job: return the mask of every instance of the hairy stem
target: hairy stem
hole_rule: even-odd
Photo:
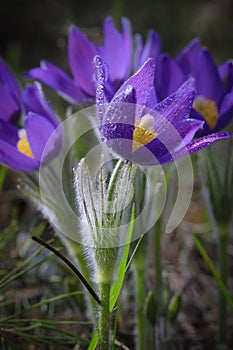
[[[102,350],[109,350],[110,346],[110,314],[109,310],[110,294],[110,287],[111,287],[110,283],[108,283],[103,282],[100,286],[100,291],[101,305],[99,315],[99,322],[98,326],[99,338],[99,349]]]

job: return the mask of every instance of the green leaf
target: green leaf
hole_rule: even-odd
[[[182,296],[181,292],[176,292],[174,296],[171,299],[168,306],[168,318],[172,325],[173,324],[174,324],[176,320],[180,310],[182,298]]]
[[[88,350],[95,350],[98,344],[98,337],[99,339],[98,335],[98,331],[96,329],[92,337],[91,341],[89,345]]]
[[[152,291],[149,291],[149,292],[146,299],[144,309],[145,315],[148,320],[153,327],[155,327],[156,321],[156,317],[157,307],[155,299]]]
[[[129,253],[130,243],[129,243],[124,246],[124,247],[120,263],[117,272],[117,278],[116,282],[114,282],[111,288],[110,297],[110,303],[109,308],[110,312],[112,312],[117,300],[121,290],[123,283],[126,271],[126,266],[128,258]],[[131,214],[131,218],[130,222],[126,239],[126,242],[130,242],[131,237],[133,232],[135,213],[135,205],[133,205]]]
[[[204,247],[201,242],[197,236],[198,235],[193,235],[194,241],[199,252],[208,266],[213,276],[218,284],[221,291],[228,302],[233,309],[233,300],[228,291],[226,287],[218,273],[215,268]]]

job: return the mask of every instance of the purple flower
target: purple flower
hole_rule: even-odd
[[[158,66],[155,84],[158,98],[161,100],[168,96],[179,88],[184,81],[191,75],[195,78],[195,86],[197,95],[194,101],[191,116],[196,119],[200,120],[204,122],[203,128],[197,131],[197,136],[203,136],[224,129],[231,121],[233,117],[233,70],[232,61],[228,61],[218,68],[208,50],[200,47],[200,42],[196,39],[191,42],[174,60],[167,55],[161,55]]]
[[[106,99],[104,95],[105,85],[107,78],[107,67],[102,58],[97,56],[95,62],[97,73],[97,108],[100,124],[100,129],[104,140],[112,150],[124,158],[143,165],[151,165],[169,162],[189,154],[196,152],[209,145],[216,140],[232,135],[228,133],[218,133],[203,137],[192,141],[196,132],[203,127],[204,122],[197,119],[190,118],[190,112],[195,95],[195,91],[193,87],[193,79],[189,79],[175,92],[159,103],[156,103],[154,92],[154,75],[155,65],[153,59],[148,59],[142,67],[121,86],[114,96],[110,103],[104,106]]]
[[[22,108],[22,101],[21,96],[20,87],[17,81],[12,73],[9,68],[4,61],[0,57],[0,119],[7,121],[16,121],[20,119]]]
[[[27,86],[22,94],[16,80],[6,65],[1,60],[0,76],[3,77],[8,95],[13,98],[5,100],[10,103],[6,108],[1,110],[0,121],[0,162],[12,168],[20,171],[31,172],[39,168],[41,164],[46,164],[49,160],[57,155],[61,148],[62,138],[61,130],[57,129],[59,121],[55,113],[46,100],[38,82]],[[21,129],[11,122],[12,117],[15,116],[15,111],[20,115],[25,111],[24,125]],[[50,139],[49,145],[46,149],[45,155],[43,152],[49,139]],[[18,109],[14,109],[15,101],[18,101]],[[1,101],[1,102],[4,107],[4,101]]]
[[[107,17],[104,23],[104,46],[99,46],[95,45],[89,41],[87,37],[78,30],[75,26],[71,26],[69,34],[68,45],[68,55],[70,68],[74,78],[72,79],[58,67],[46,61],[41,61],[41,67],[32,69],[27,73],[27,77],[37,79],[56,90],[66,99],[74,103],[86,102],[95,100],[95,87],[93,63],[94,56],[100,54],[104,59],[108,66],[108,79],[107,83],[109,100],[113,95],[116,90],[128,77],[131,72],[132,60],[132,46],[131,29],[129,21],[123,17],[122,22],[122,34],[117,30],[111,18]]]
[[[195,76],[197,95],[193,105],[192,115],[196,118],[205,121],[203,130],[199,131],[198,136],[203,135],[224,129],[232,120],[233,116],[233,86],[232,63],[227,63],[226,74],[222,73],[227,81],[227,85],[226,86],[221,78],[220,72],[213,59],[207,49],[202,49],[199,54],[196,64]]]

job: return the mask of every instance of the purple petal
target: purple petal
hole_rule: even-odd
[[[230,109],[233,107],[233,88],[229,93],[225,95],[220,106],[219,114],[221,115],[225,113]]]
[[[31,112],[33,112],[41,115],[45,117],[56,127],[59,123],[59,121],[54,111],[46,99],[44,95],[40,84],[35,82],[33,85],[26,85],[26,87],[23,93],[23,100],[25,107],[26,113]]]
[[[110,80],[115,83],[116,87],[123,81],[128,77],[130,71],[131,65],[132,54],[131,45],[131,33],[130,26],[129,22],[125,19],[122,21],[124,33],[120,33],[115,27],[111,17],[106,17],[104,24],[104,43],[103,56],[105,60],[109,67],[109,72]]]
[[[83,92],[74,82],[71,78],[60,69],[56,66],[46,61],[41,61],[41,68],[35,68],[30,70],[26,75],[27,78],[32,78],[37,79],[42,82],[48,85],[59,92],[64,98],[73,103],[76,102],[85,102],[87,98],[85,96]]]
[[[227,77],[229,70],[229,66],[232,66],[233,63],[232,60],[227,60],[227,61],[221,64],[218,68],[218,70],[221,80],[223,80]]]
[[[188,118],[188,119],[177,122],[174,126],[177,130],[181,137],[184,144],[187,144],[191,142],[195,135],[198,130],[203,127],[204,121],[192,119]]]
[[[160,99],[164,99],[178,89],[185,80],[186,77],[179,67],[175,61],[171,59],[168,55],[163,55],[160,60],[159,63],[156,76],[156,85],[158,94],[160,98]]]
[[[19,109],[20,109],[21,103],[21,94],[20,87],[17,81],[17,80],[9,68],[3,60],[3,59],[0,58],[0,80],[4,85],[8,91],[8,92],[14,96],[16,104],[17,104]]]
[[[195,76],[196,80],[196,87],[198,95],[202,95],[207,98],[214,100],[218,104],[221,98],[223,93],[223,89],[220,77],[218,73],[218,70],[210,54],[206,49],[202,49],[199,55],[197,63]]]
[[[160,158],[160,163],[165,163],[180,159],[180,158],[187,157],[188,153],[191,154],[200,151],[204,148],[208,147],[209,146],[214,142],[221,139],[226,138],[233,136],[233,134],[229,133],[215,133],[196,140],[188,144],[185,148],[178,150],[178,151],[171,154],[169,152]]]
[[[0,139],[0,162],[16,170],[26,172],[32,172],[39,168],[39,163],[38,161],[27,156],[17,150],[16,146],[14,146],[6,141]]]
[[[69,34],[68,49],[69,62],[72,73],[78,86],[81,87],[84,92],[91,97],[95,96],[95,87],[93,81],[93,77],[94,73],[92,64],[94,56],[98,53],[94,45],[89,41],[87,37],[78,30],[75,26],[71,26]]]
[[[26,116],[25,121],[25,128],[30,146],[35,159],[41,162],[41,158],[46,145],[50,137],[55,130],[54,125],[52,124],[45,118],[44,117],[34,113],[30,113]]]
[[[226,132],[218,132],[220,133],[216,133],[205,136],[202,138],[195,140],[188,145],[187,144],[187,149],[190,154],[194,153],[210,145],[214,142],[221,139],[231,137],[233,136],[233,134]]]
[[[143,40],[141,34],[136,34],[134,38],[135,42],[135,46],[134,63],[133,61],[134,67],[134,71],[136,71],[140,68],[141,64],[141,56],[143,49]]]
[[[107,80],[108,74],[108,69],[103,59],[99,56],[95,56],[93,62],[95,66],[96,70],[96,101],[98,116],[101,125],[104,113],[105,93],[105,84]]]
[[[221,65],[218,69],[219,74],[221,78],[221,80],[227,79],[226,88],[226,92],[228,92],[232,89],[233,85],[233,60],[229,60],[227,61]]]
[[[196,38],[191,41],[179,54],[176,58],[176,61],[182,70],[184,74],[191,74],[193,75],[195,71],[196,62],[198,57],[198,55],[201,49],[200,43],[200,39]]]
[[[128,86],[125,91],[122,91],[120,95],[115,96],[111,103],[107,105],[107,110],[105,114],[103,119],[103,123],[114,123],[129,124],[134,126],[135,122],[135,118],[137,113],[136,111],[135,98],[135,93],[134,89],[130,86]]]
[[[122,24],[124,43],[124,50],[125,50],[127,54],[125,55],[128,59],[128,66],[125,61],[125,74],[124,79],[125,79],[130,75],[132,67],[133,46],[132,34],[132,30],[130,21],[127,19],[123,17],[122,20]]]
[[[136,55],[135,64],[135,69],[137,69],[149,58],[154,58],[156,62],[161,52],[161,42],[160,37],[158,33],[152,30],[151,29],[148,33],[147,40],[145,45],[143,49],[142,37],[139,35],[135,37],[137,47],[135,57]]]
[[[159,103],[155,108],[155,114],[163,116],[166,119],[173,124],[184,118],[187,118],[190,113],[191,108],[195,95],[195,91],[192,87],[193,83],[193,79],[189,78],[178,90]],[[155,131],[158,126],[155,123]]]
[[[142,67],[132,76],[124,83],[116,93],[115,97],[116,96],[120,94],[127,89],[128,86],[132,86],[135,92],[136,102],[139,105],[146,105],[148,102],[149,98],[151,94],[151,88],[153,87],[154,83],[154,78],[155,64],[153,59],[148,59]]]
[[[233,119],[233,88],[232,91],[224,96],[223,100],[220,107],[219,116],[217,124],[215,129],[217,130],[221,130],[225,128],[226,126],[230,124]]]
[[[10,144],[14,146],[16,146],[17,143],[19,139],[18,134],[18,130],[15,126],[8,122],[0,119],[0,138],[1,140]]]
[[[16,115],[20,116],[20,108],[15,99],[9,92],[5,87],[0,84],[0,119],[8,121],[10,121],[12,118],[13,120]]]

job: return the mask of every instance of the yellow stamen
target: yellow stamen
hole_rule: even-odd
[[[134,131],[133,135],[132,152],[133,153],[139,149],[140,148],[149,143],[154,139],[156,138],[158,134],[154,132],[154,131],[151,127],[154,122],[154,117],[148,114],[144,116],[140,119],[140,120],[136,122]]]
[[[30,144],[29,144],[26,132],[24,129],[20,129],[22,130],[19,130],[19,141],[17,143],[17,147],[18,151],[19,151],[27,156],[31,158],[34,158],[33,154],[30,147]]]
[[[200,96],[198,96],[195,100],[193,104],[193,108],[195,108],[199,113],[203,115],[206,121],[212,130],[216,126],[219,116],[218,109],[215,101],[210,99],[205,99],[204,97]]]

